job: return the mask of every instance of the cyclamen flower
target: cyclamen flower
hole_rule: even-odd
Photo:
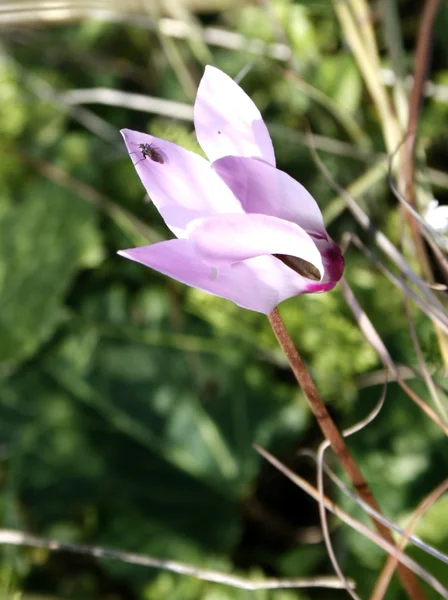
[[[269,133],[255,104],[231,78],[218,69],[208,66],[199,86],[194,109],[194,122],[198,141],[209,160],[168,141],[147,134],[125,129],[122,134],[140,179],[165,222],[177,238],[146,246],[120,251],[121,255],[158,271],[188,285],[230,300],[245,308],[268,314],[285,299],[304,293],[328,291],[333,288],[342,276],[344,263],[339,247],[328,236],[317,203],[302,185],[275,167],[275,156]]]

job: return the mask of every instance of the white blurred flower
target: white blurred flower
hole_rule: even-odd
[[[429,204],[424,217],[429,226],[439,233],[444,234],[448,233],[448,205],[442,205],[440,206],[437,200],[433,198]]]

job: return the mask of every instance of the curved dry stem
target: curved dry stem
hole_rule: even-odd
[[[161,559],[150,556],[102,547],[68,543],[36,536],[15,530],[0,529],[0,544],[43,548],[53,551],[62,551],[99,558],[108,558],[131,564],[152,568],[156,568],[206,581],[217,583],[244,590],[262,590],[275,589],[319,587],[338,589],[342,587],[338,579],[334,577],[321,577],[309,578],[253,580],[221,572],[204,569],[182,562],[165,559]]]
[[[448,244],[444,237],[430,225],[428,223],[413,206],[400,192],[396,186],[392,178],[393,164],[393,160],[403,145],[406,143],[407,139],[411,134],[409,131],[403,138],[399,145],[391,155],[389,155],[388,162],[387,181],[392,192],[396,199],[399,201],[403,208],[411,214],[413,218],[417,220],[424,236],[431,239],[431,235],[443,249],[448,249]]]
[[[420,370],[429,392],[438,411],[441,418],[445,424],[448,424],[448,411],[439,395],[425,360],[421,346],[418,337],[411,309],[407,297],[403,297],[405,311],[410,335],[415,352],[420,366]]]
[[[319,511],[323,536],[329,556],[336,573],[339,577],[349,595],[355,600],[359,599],[358,595],[349,587],[349,583],[342,571],[332,547],[330,535],[327,522],[325,506],[323,501],[324,493],[324,483],[323,474],[324,456],[326,451],[330,446],[329,440],[325,440],[320,444],[317,454],[317,484],[319,495]],[[386,380],[383,391],[379,400],[373,410],[361,421],[342,432],[344,438],[360,431],[374,420],[382,409],[386,397],[387,387],[387,380]]]
[[[369,318],[359,303],[347,282],[344,279],[339,283],[347,303],[357,321],[360,328],[367,340],[377,352],[383,364],[391,370],[398,384],[406,393],[444,433],[448,436],[448,428],[441,420],[434,410],[408,386],[402,378],[401,375],[384,344]]]
[[[355,530],[369,538],[373,542],[391,555],[397,558],[401,565],[419,576],[444,598],[448,599],[448,589],[443,584],[411,558],[399,550],[395,545],[391,544],[378,534],[359,521],[352,517],[326,496],[322,497],[326,508]],[[268,452],[254,443],[255,450],[294,483],[317,501],[319,498],[319,493],[317,489],[304,479],[294,473]]]
[[[407,541],[411,543],[429,555],[448,565],[448,556],[426,543],[418,537],[414,535],[407,534],[405,529],[402,528],[375,511],[350,490],[336,474],[323,462],[323,469],[327,475],[340,490],[340,491],[363,509],[367,513],[401,536],[407,537]],[[317,463],[317,455],[311,451],[304,451],[303,454],[311,457]]]
[[[418,506],[407,528],[403,537],[398,546],[400,550],[404,549],[413,532],[419,521],[424,514],[448,489],[448,479],[446,479],[429,494]],[[395,570],[397,563],[395,557],[389,556],[387,561],[378,579],[370,600],[382,600],[387,591],[388,586]]]
[[[423,299],[418,296],[414,293],[423,311],[427,314],[446,330],[448,326],[448,318],[444,307],[437,297],[427,285],[412,268],[405,258],[385,235],[376,229],[368,216],[354,199],[350,195],[333,177],[321,160],[314,146],[312,132],[309,130],[310,149],[315,162],[319,169],[333,189],[338,192],[345,201],[349,210],[361,227],[372,235],[374,240],[377,245],[399,269],[401,273],[409,279],[417,288],[422,295]]]

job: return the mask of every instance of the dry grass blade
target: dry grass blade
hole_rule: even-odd
[[[322,466],[323,470],[326,474],[340,490],[341,492],[362,508],[365,512],[373,517],[401,536],[406,538],[408,542],[419,548],[419,549],[443,563],[448,564],[448,555],[445,554],[422,540],[417,536],[407,533],[406,530],[397,525],[379,513],[374,510],[347,487],[343,482],[332,470],[329,466],[322,462]],[[310,457],[318,464],[318,456],[309,449],[300,453]]]
[[[448,489],[448,479],[446,479],[425,498],[418,506],[399,544],[400,550],[403,550],[413,531],[424,514]],[[395,558],[390,555],[378,579],[370,600],[382,600],[385,594],[396,567],[397,563]]]
[[[429,305],[402,279],[393,274],[391,270],[371,251],[366,247],[356,235],[350,234],[349,237],[350,242],[357,246],[369,259],[402,293],[408,297],[426,313],[432,320],[437,322],[437,323],[444,332],[448,333],[447,313],[441,312]]]
[[[346,301],[353,313],[361,330],[368,341],[376,351],[384,365],[388,367],[393,374],[397,382],[406,393],[425,413],[448,437],[448,427],[442,422],[438,416],[403,380],[390,355],[375,328],[365,312],[360,305],[350,287],[345,280],[341,280],[340,285]]]
[[[392,70],[394,74],[393,96],[393,100],[398,120],[401,128],[404,129],[407,122],[409,109],[408,105],[406,83],[406,57],[404,48],[400,14],[399,15],[398,5],[396,0],[380,0],[379,4],[384,30],[386,44]]]
[[[414,80],[409,100],[409,112],[407,126],[407,133],[402,153],[399,174],[399,187],[408,203],[416,209],[416,196],[421,194],[421,189],[415,187],[415,154],[417,134],[422,103],[424,86],[427,75],[433,40],[433,29],[436,16],[441,4],[441,0],[426,0],[423,6],[418,32],[414,66]],[[434,284],[434,269],[418,222],[410,211],[406,211],[401,207],[407,220],[414,246],[414,252],[424,277],[430,284]],[[435,323],[435,329],[441,354],[446,365],[448,365],[448,336]],[[446,262],[443,267],[446,272]]]
[[[392,556],[396,557],[399,562],[420,577],[437,592],[444,598],[448,599],[448,589],[438,580],[431,574],[424,569],[415,561],[405,554],[398,550],[398,548],[388,542],[378,534],[370,529],[365,525],[352,517],[327,497],[324,495],[323,500],[326,508],[351,527],[368,538]],[[302,478],[294,473],[268,452],[257,445],[253,444],[256,451],[294,483],[317,501],[319,500],[319,493],[317,489]]]
[[[432,45],[432,31],[436,15],[442,0],[427,0],[424,4],[418,33],[417,46],[415,54],[414,81],[410,96],[407,130],[403,152],[401,158],[401,168],[400,179],[405,196],[411,206],[415,207],[414,189],[415,155],[416,138],[423,95],[423,90],[428,68],[429,57]],[[427,276],[429,277],[431,273],[426,251],[423,244],[419,229],[415,220],[408,211],[406,214],[422,269],[428,270]]]
[[[427,304],[422,305],[423,310],[435,318],[445,329],[448,325],[448,319],[444,307],[428,286],[411,267],[404,257],[384,234],[376,229],[368,216],[346,190],[336,182],[318,155],[312,142],[313,138],[309,131],[310,147],[314,159],[317,165],[329,183],[340,195],[345,201],[350,211],[362,228],[369,232],[378,246],[400,270],[418,289],[425,299]]]
[[[180,119],[178,120],[192,121],[193,117],[193,109],[192,105],[165,99],[153,97],[141,94],[120,91],[109,88],[92,88],[88,89],[80,89],[64,92],[59,95],[60,101],[68,105],[91,104],[102,104],[110,106],[126,107],[130,109]]]
[[[121,143],[121,139],[118,131],[111,124],[88,109],[87,108],[74,105],[67,105],[61,100],[60,95],[48,82],[25,69],[20,63],[10,56],[0,52],[0,64],[5,63],[10,66],[18,73],[20,80],[33,95],[45,103],[49,103],[62,112],[70,115],[71,118],[78,122],[84,127],[108,143]]]
[[[101,558],[108,558],[131,564],[152,568],[156,568],[196,578],[205,581],[217,583],[244,590],[268,590],[292,588],[314,588],[319,587],[337,589],[342,587],[337,578],[324,576],[312,578],[280,579],[253,580],[221,572],[204,569],[182,562],[160,559],[145,555],[96,546],[91,546],[67,543],[55,540],[38,537],[14,530],[2,529],[0,533],[0,544],[43,548],[54,551],[61,551]]]
[[[446,251],[448,248],[448,242],[441,234],[428,224],[428,223],[408,201],[402,195],[397,188],[392,179],[391,172],[392,167],[390,160],[389,164],[389,168],[387,176],[388,183],[391,190],[396,199],[398,200],[405,210],[409,212],[418,223],[423,231],[423,235],[427,238],[436,240],[438,245]]]
[[[391,190],[397,200],[399,201],[403,208],[411,214],[415,222],[419,224],[421,234],[425,239],[431,248],[433,253],[444,276],[447,283],[448,281],[448,261],[443,251],[448,251],[448,242],[445,237],[428,224],[428,223],[406,199],[399,191],[393,181],[392,174],[392,165],[394,157],[400,148],[406,141],[406,136],[403,140],[393,155],[389,158],[387,179]]]
[[[334,9],[344,34],[377,111],[386,147],[390,150],[395,146],[400,134],[399,126],[380,74],[380,61],[378,49],[373,31],[368,25],[364,15],[370,15],[370,9],[366,2],[358,0],[333,0]],[[362,20],[367,27],[360,27],[361,11],[363,15]]]
[[[324,483],[323,476],[324,456],[326,451],[330,446],[328,439],[320,444],[317,455],[317,481],[319,496],[319,511],[323,535],[327,550],[334,569],[350,596],[356,600],[359,598],[355,592],[349,588],[347,579],[344,575],[332,547],[326,516],[325,506],[323,501],[324,495]],[[346,438],[362,429],[374,420],[381,410],[385,400],[387,388],[387,381],[384,386],[383,392],[377,404],[368,416],[360,422],[353,426],[342,432],[343,437]]]
[[[445,424],[448,424],[448,412],[438,392],[428,368],[423,353],[418,337],[411,309],[405,295],[403,298],[405,311],[410,335],[415,352],[420,366],[420,370],[428,390],[439,413]]]

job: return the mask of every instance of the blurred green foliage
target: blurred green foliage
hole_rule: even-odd
[[[141,223],[155,240],[168,235],[153,206],[143,200],[145,195],[117,133],[123,127],[145,130],[198,151],[190,123],[106,105],[70,109],[57,95],[76,88],[103,87],[189,102],[188,94],[178,77],[180,63],[197,82],[203,68],[188,41],[175,41],[172,55],[156,33],[131,24],[89,21],[55,26],[5,28],[0,48],[0,130],[3,141],[0,151],[0,513],[3,525],[73,542],[100,544],[252,576],[298,577],[332,573],[323,543],[306,541],[305,531],[320,531],[315,504],[260,461],[251,444],[255,441],[312,478],[313,472],[306,460],[293,458],[298,448],[316,447],[321,438],[264,317],[176,283],[117,256],[116,250],[142,243]],[[348,185],[370,168],[383,148],[380,128],[357,67],[344,42],[330,2],[278,0],[272,10],[251,3],[204,19],[204,24],[224,26],[247,37],[289,44],[298,79],[285,76],[285,63],[247,52],[209,46],[214,63],[234,77],[249,63],[253,65],[241,84],[260,107],[272,132],[279,165],[307,186],[324,209],[333,207],[334,195],[303,142],[307,123],[322,138],[321,157],[341,185]],[[345,592],[327,591],[244,592],[180,576],[124,564],[5,547],[0,565],[0,587],[7,598],[186,600],[343,598]],[[443,435],[394,383],[390,385],[385,407],[376,421],[349,443],[386,514],[402,525],[421,499],[446,475],[448,462]],[[280,309],[338,424],[344,428],[365,417],[380,396],[381,375],[368,387],[360,387],[362,376],[373,374],[382,366],[353,319],[338,288],[327,295],[296,297]],[[416,366],[400,293],[352,247],[347,252],[347,278],[397,363]],[[332,521],[336,551],[346,574],[357,579],[360,597],[367,597],[384,561],[383,553],[359,535]],[[361,202],[376,223],[397,243],[399,223],[384,177],[364,193]],[[430,101],[422,116],[422,131],[433,150],[433,166],[442,168],[448,155],[440,143],[448,105]],[[448,503],[443,498],[425,515],[419,535],[448,553]],[[434,81],[446,84],[447,10],[443,11],[436,32]],[[432,327],[424,316],[417,315],[417,330],[431,368],[442,368]],[[410,59],[418,16],[410,2],[400,2]],[[337,241],[345,231],[358,231],[350,216],[343,211],[328,227]],[[447,583],[446,566],[415,551],[415,557]],[[72,180],[85,184],[108,200],[101,204]],[[410,383],[426,400],[431,401],[422,382]],[[403,598],[395,580],[387,598]],[[351,501],[337,494],[341,505],[353,512]],[[116,207],[126,209],[135,221],[124,220]],[[437,197],[443,199],[447,192],[437,188]]]

